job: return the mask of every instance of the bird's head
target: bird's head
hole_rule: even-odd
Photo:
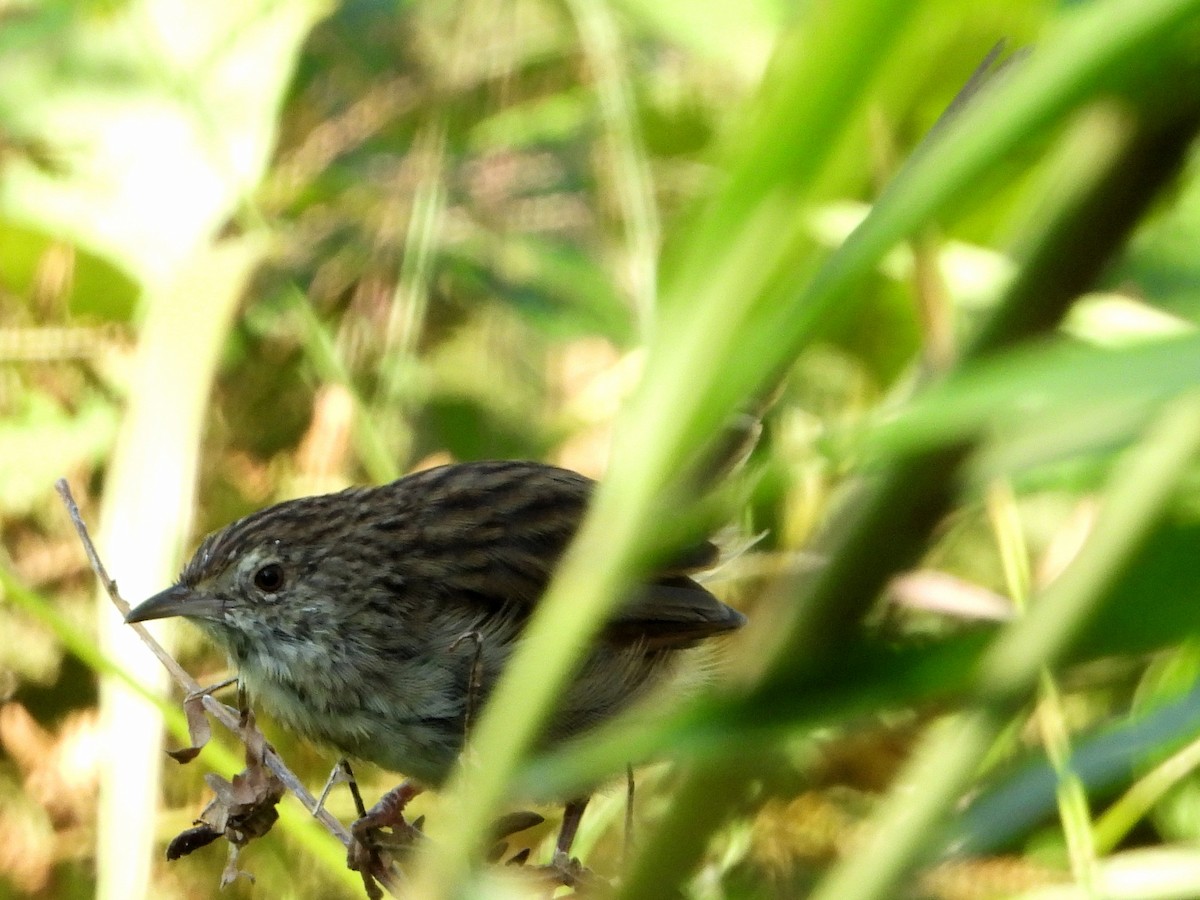
[[[192,620],[237,658],[244,656],[251,647],[307,640],[316,624],[328,618],[332,592],[322,587],[330,556],[336,556],[345,543],[331,538],[320,510],[304,508],[303,501],[291,501],[242,519],[209,536],[194,554],[174,585],[142,602],[126,615],[127,624],[180,616]]]

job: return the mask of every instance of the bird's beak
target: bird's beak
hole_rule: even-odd
[[[125,622],[129,624],[177,616],[183,616],[193,618],[218,618],[222,610],[222,603],[219,598],[194,591],[186,586],[177,584],[146,600],[134,608],[126,615]]]

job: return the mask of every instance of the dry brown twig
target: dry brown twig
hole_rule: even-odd
[[[178,858],[224,835],[230,842],[230,858],[222,877],[222,887],[241,874],[235,865],[240,847],[267,832],[277,817],[275,806],[288,790],[347,848],[353,839],[344,825],[324,809],[265,739],[247,708],[237,710],[213,698],[212,691],[229,683],[203,689],[139,622],[130,626],[186,694],[184,704],[192,746],[168,753],[182,764],[194,759],[211,735],[206,713],[235,735],[246,748],[247,769],[228,781],[213,774],[206,779],[216,795],[193,828],[179,835],[168,848],[168,858]],[[100,559],[66,480],[60,478],[55,485],[85,550],[89,564],[122,617],[131,611]],[[368,883],[367,891],[372,898],[382,895]]]

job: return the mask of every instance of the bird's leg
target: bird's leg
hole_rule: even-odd
[[[397,849],[411,844],[420,833],[419,823],[408,824],[403,815],[404,806],[425,789],[415,781],[406,780],[384,795],[372,808],[361,815],[351,826],[351,833],[354,839],[348,851],[348,867],[358,871],[371,871],[383,864],[378,855],[380,849]],[[391,839],[380,840],[379,829],[392,828]],[[362,806],[358,800],[360,811]]]
[[[570,850],[575,838],[581,818],[590,798],[585,796],[568,801],[565,805],[563,817],[552,860],[548,865],[537,867],[531,871],[552,885],[580,889],[599,883],[595,876],[577,859],[570,857]],[[509,861],[509,865],[524,865],[528,851],[524,851]]]
[[[561,825],[552,859],[549,864],[526,869],[553,887],[559,886],[579,889],[598,883],[594,875],[577,859],[570,857],[570,850],[575,838],[582,816],[590,797],[584,796],[566,802]],[[506,862],[511,866],[524,866],[530,852],[527,848]]]
[[[348,759],[344,758],[340,760],[340,765],[344,772],[349,791],[350,791],[355,808],[357,817],[361,818],[365,817],[367,813],[357,781]]]
[[[311,813],[315,817],[319,815],[333,786],[340,783],[348,783],[355,804],[358,816],[363,817],[366,811],[353,774],[347,759],[343,758],[334,765]]]
[[[565,886],[572,887],[577,886],[588,873],[579,860],[570,856],[570,850],[575,838],[581,819],[590,797],[586,796],[570,800],[565,804],[563,817],[552,860],[548,868],[557,881]]]
[[[422,818],[410,825],[403,819],[403,808],[411,798],[422,790],[420,786],[407,781],[386,794],[370,811],[366,810],[355,776],[348,760],[343,758],[336,765],[317,805],[318,809],[331,785],[340,780],[347,782],[358,817],[351,827],[351,841],[348,848],[347,867],[360,873],[369,900],[382,900],[384,892],[379,885],[394,885],[396,873],[395,865],[384,856],[382,850],[400,848],[411,843],[414,835],[420,832]],[[381,841],[378,829],[390,825],[393,829],[392,841]]]
[[[565,804],[562,822],[557,840],[554,854],[556,861],[560,857],[565,860],[569,858],[569,853],[578,829],[584,811],[591,797],[585,796],[581,798],[572,799]]]

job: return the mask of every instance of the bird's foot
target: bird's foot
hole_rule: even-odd
[[[567,853],[556,850],[549,865],[545,867],[549,872],[557,874],[559,882],[565,886],[576,888],[585,876],[590,876],[591,872],[583,865],[577,857],[570,857]]]
[[[578,858],[570,857],[567,853],[556,850],[549,864],[538,866],[523,866],[524,871],[529,872],[550,885],[570,888],[578,892],[584,892],[606,886],[606,881],[582,864]],[[524,864],[523,860],[516,864]]]
[[[388,868],[382,854],[394,855],[412,846],[421,834],[422,818],[410,823],[405,820],[403,812],[409,801],[422,791],[422,787],[414,782],[406,781],[382,797],[380,801],[351,825],[352,840],[348,848],[347,866],[363,874],[364,879],[372,877],[382,880]]]

